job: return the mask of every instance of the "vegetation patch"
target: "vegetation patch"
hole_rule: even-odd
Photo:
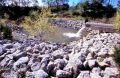
[[[113,57],[114,60],[120,69],[120,46],[118,47],[116,47],[114,52]]]
[[[114,27],[119,30],[120,30],[120,9],[118,9],[116,13],[114,24]]]
[[[39,11],[31,11],[30,15],[25,17],[21,24],[25,30],[29,32],[31,36],[32,35],[37,36],[41,36],[45,33],[53,32],[54,27],[50,25],[52,24],[48,23],[48,18],[46,17],[50,16],[51,13],[49,8],[45,8],[43,7],[41,11],[37,10]]]
[[[11,29],[4,24],[1,23],[0,26],[0,39],[12,39],[12,33]]]

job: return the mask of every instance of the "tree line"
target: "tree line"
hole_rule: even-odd
[[[77,5],[78,6],[82,7],[81,8],[81,16],[87,17],[98,18],[106,17],[107,18],[113,17],[116,12],[116,7],[115,9],[111,3],[111,0],[88,0],[84,2]]]
[[[80,1],[79,3],[74,6],[71,6],[68,4],[70,0],[42,0],[42,1],[45,5],[46,6],[50,8],[51,8],[51,12],[56,13],[63,11],[63,12],[66,11],[70,10],[71,8],[72,7],[78,11],[76,12],[75,10],[74,15],[80,15],[84,17],[90,17],[94,18],[105,17],[109,17],[107,18],[114,16],[114,15],[116,11],[116,7],[115,9],[111,3],[112,0],[86,0],[82,2],[81,1],[81,0]],[[22,16],[30,15],[28,14],[33,10],[40,10],[41,8],[39,6],[39,1],[37,0],[0,0],[0,16],[3,17],[4,17],[5,13],[7,13],[8,14],[10,19],[16,19]],[[120,0],[118,0],[118,5],[120,8]]]
[[[30,12],[36,10],[34,11],[39,10],[42,8],[40,7],[39,6],[39,1],[37,0],[0,0],[0,16],[3,17],[4,17],[4,14],[7,13],[9,17],[9,19],[15,20],[20,17],[23,16],[29,15]],[[46,6],[50,7],[52,12],[56,12],[68,10],[69,8],[69,3],[68,5],[69,0],[42,0],[42,1],[45,5]]]

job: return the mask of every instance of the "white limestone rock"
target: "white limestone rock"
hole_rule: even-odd
[[[112,57],[107,57],[109,58],[105,58],[103,61],[108,64],[112,67],[116,67],[116,64]]]
[[[19,48],[23,46],[19,43],[17,42],[14,44],[13,45],[14,48]]]
[[[93,53],[88,53],[87,58],[86,56],[86,60],[90,60],[93,59]]]
[[[95,47],[90,47],[89,50],[90,52],[94,52],[97,53],[99,49]]]
[[[88,61],[87,60],[85,61],[84,62],[83,64],[86,69],[88,66]]]
[[[50,55],[48,53],[47,55],[43,55],[42,58],[41,63],[41,67],[40,67],[42,70],[47,71],[47,66],[49,62],[50,59]]]
[[[40,69],[41,64],[38,62],[36,62],[31,65],[31,69],[32,71],[36,71]]]
[[[4,52],[3,51],[2,44],[0,47],[0,54],[1,56]]]
[[[63,59],[56,59],[54,62],[54,63],[58,68],[62,69],[66,66],[67,62]]]
[[[90,75],[90,71],[81,71],[77,78],[91,78]]]
[[[93,45],[94,41],[95,40],[91,39],[90,40],[83,42],[83,47],[89,47]]]
[[[63,49],[59,49],[61,50],[55,50],[52,54],[52,55],[55,59],[59,58],[63,58],[64,54],[64,53]]]
[[[102,78],[108,78],[113,77],[117,78],[117,77],[119,74],[118,68],[116,68],[106,67],[104,73],[104,77]]]
[[[108,55],[109,50],[107,48],[103,48],[99,51],[101,52],[98,52],[98,56],[105,57],[106,57],[107,53]]]
[[[28,54],[25,52],[21,52],[17,53],[17,52],[12,56],[17,59],[18,59],[22,57],[24,57]]]
[[[110,48],[108,53],[109,55],[113,55],[115,50],[113,47],[111,48]]]
[[[91,72],[90,74],[91,78],[102,78],[100,74],[101,74],[101,69],[98,67],[94,67]]]
[[[3,47],[4,48],[8,49],[13,48],[13,44],[11,43],[7,43],[9,44],[4,44]]]
[[[98,67],[94,67],[91,72],[93,73],[97,73],[100,74],[101,73],[101,69]]]
[[[82,68],[83,68],[83,64],[81,60],[79,59],[71,59],[73,60],[69,60],[68,63],[63,70],[69,71],[71,74],[74,73],[73,76],[73,77],[77,77],[77,76]]]
[[[70,78],[71,77],[71,73],[70,73],[66,71],[61,70],[57,70],[56,75],[56,77],[61,78]]]
[[[97,64],[101,67],[105,67],[109,66],[109,62],[108,64],[105,60],[104,62],[104,58],[100,57],[97,57]]]
[[[8,62],[11,60],[13,60],[13,57],[9,55],[5,57],[0,63],[1,66],[7,66]]]
[[[52,72],[56,65],[55,65],[53,61],[50,61],[47,66],[47,70],[49,73],[53,73]]]
[[[35,62],[34,59],[35,61],[34,57],[31,57],[29,60],[28,65],[30,66]]]
[[[29,59],[28,57],[22,57],[16,61],[13,65],[14,70],[16,70],[18,65],[26,63],[30,60]]]
[[[91,59],[93,60],[88,60],[88,65],[91,69],[92,68],[96,65],[96,59]]]
[[[33,47],[30,46],[26,47],[26,51],[28,51],[28,52],[32,50],[32,48]]]
[[[8,72],[8,71],[1,74],[2,77],[5,78],[18,78],[18,73],[15,71],[11,70],[11,71]]]
[[[48,76],[48,75],[45,71],[40,69],[40,70],[32,72],[26,72],[26,78],[47,78]]]
[[[90,73],[90,77],[93,78],[104,78],[102,77],[97,73]]]

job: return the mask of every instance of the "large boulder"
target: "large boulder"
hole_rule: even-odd
[[[113,67],[117,66],[116,65],[116,64],[112,57],[107,57],[109,58],[105,58],[103,61]]]
[[[21,65],[19,64],[24,64],[28,62],[29,60],[29,58],[27,57],[22,57],[16,61],[13,65],[14,70],[18,69],[17,68],[17,66]]]
[[[32,71],[36,71],[40,69],[41,64],[38,62],[36,62],[31,65],[31,69]]]
[[[12,54],[15,59],[18,59],[22,57],[25,57],[27,53],[18,49],[13,53]]]
[[[24,57],[28,54],[25,52],[20,52],[18,53],[17,53],[13,55],[15,59],[18,59],[22,57]]]
[[[93,52],[97,53],[99,49],[100,48],[95,47],[91,47],[90,46],[89,51],[93,53]]]
[[[96,73],[100,74],[101,73],[101,69],[99,67],[95,67],[92,69],[92,73]]]
[[[106,61],[103,61],[105,60],[101,57],[97,57],[97,63],[99,66],[100,67],[104,68],[110,65],[110,63]]]
[[[92,53],[88,53],[87,57],[84,59],[89,60],[90,60],[94,58],[94,54]]]
[[[32,72],[26,72],[26,78],[48,78],[48,75],[45,71],[40,69],[40,70]]]
[[[94,41],[95,40],[90,39],[92,40],[85,41],[83,44],[83,47],[87,47],[87,48],[93,45]]]
[[[70,75],[73,75],[73,78],[76,78],[79,73],[82,68],[83,70],[83,64],[81,60],[77,59],[72,59],[74,60],[69,60],[67,65],[65,66],[64,70],[68,71],[72,74]]]
[[[53,61],[50,61],[47,66],[47,72],[50,74],[55,75],[55,71],[56,72],[54,69],[56,65],[55,65]]]
[[[33,51],[32,50],[32,48],[33,47],[30,46],[26,47],[26,51],[29,52]]]
[[[41,67],[40,68],[46,72],[47,72],[47,66],[50,60],[51,56],[48,54],[41,56],[42,60],[41,61]]]
[[[108,53],[109,55],[113,55],[115,51],[115,48],[113,47],[111,48],[110,48]]]
[[[106,67],[104,73],[104,77],[102,78],[111,78],[112,77],[117,78],[119,74],[118,68],[116,68]]]
[[[35,61],[34,57],[31,57],[29,60],[28,65],[31,66],[36,60]]]
[[[90,71],[81,71],[77,78],[91,78],[90,75]]]
[[[96,65],[96,59],[91,59],[93,60],[88,60],[88,65],[91,69],[92,68]]]
[[[91,74],[90,72],[91,78],[102,78],[101,75],[101,69],[98,67],[94,67],[91,72]]]
[[[54,62],[54,64],[58,67],[56,68],[62,69],[66,66],[67,62],[63,59],[56,59]]]
[[[56,77],[61,78],[71,78],[71,73],[67,71],[59,70],[57,70],[56,75]]]
[[[23,46],[19,43],[17,42],[13,44],[13,47],[16,48],[21,48]]]
[[[6,78],[18,78],[18,73],[16,71],[10,70],[12,71],[7,72],[9,71],[5,71],[4,73],[1,73],[1,77]]]
[[[5,57],[0,63],[1,66],[7,66],[10,60],[13,60],[13,57],[10,55],[9,55],[5,56]]]
[[[1,56],[4,52],[3,51],[2,45],[0,45],[0,54]]]
[[[34,71],[35,77],[36,78],[47,78],[48,76],[48,74],[43,70],[39,70],[35,72]]]
[[[4,44],[3,47],[7,49],[13,48],[13,44],[11,43],[7,43],[9,44]]]
[[[101,48],[100,52],[98,52],[98,56],[102,57],[106,57],[106,55],[108,55],[109,50],[106,48]]]
[[[63,58],[64,54],[64,50],[62,49],[58,50],[55,50],[52,54],[52,55],[55,59],[62,58]]]

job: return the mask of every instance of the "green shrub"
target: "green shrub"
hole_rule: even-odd
[[[91,0],[93,1],[89,0],[87,0],[80,4],[81,6],[81,15],[84,17],[99,18],[105,18],[103,17],[109,18],[113,17],[116,12],[116,10],[111,4],[103,5],[106,3],[102,2],[105,0],[100,1],[102,0]]]
[[[120,9],[118,9],[116,13],[114,24],[115,29],[116,29],[120,30]]]
[[[1,39],[12,39],[12,33],[11,29],[4,24],[1,23],[0,26],[0,35]]]
[[[116,63],[118,66],[119,68],[120,66],[120,47],[117,47],[117,49],[116,47],[113,55],[113,58]]]
[[[74,16],[80,16],[80,13],[76,11],[71,14]]]
[[[51,14],[51,12],[49,8],[44,8],[44,7],[40,10],[42,11],[32,11],[29,16],[26,16],[22,22],[23,23],[21,23],[23,27],[26,31],[30,33],[30,35],[38,36],[42,36],[45,32],[46,33],[53,31],[53,26],[50,26],[52,25],[48,23],[48,16],[52,15]]]

